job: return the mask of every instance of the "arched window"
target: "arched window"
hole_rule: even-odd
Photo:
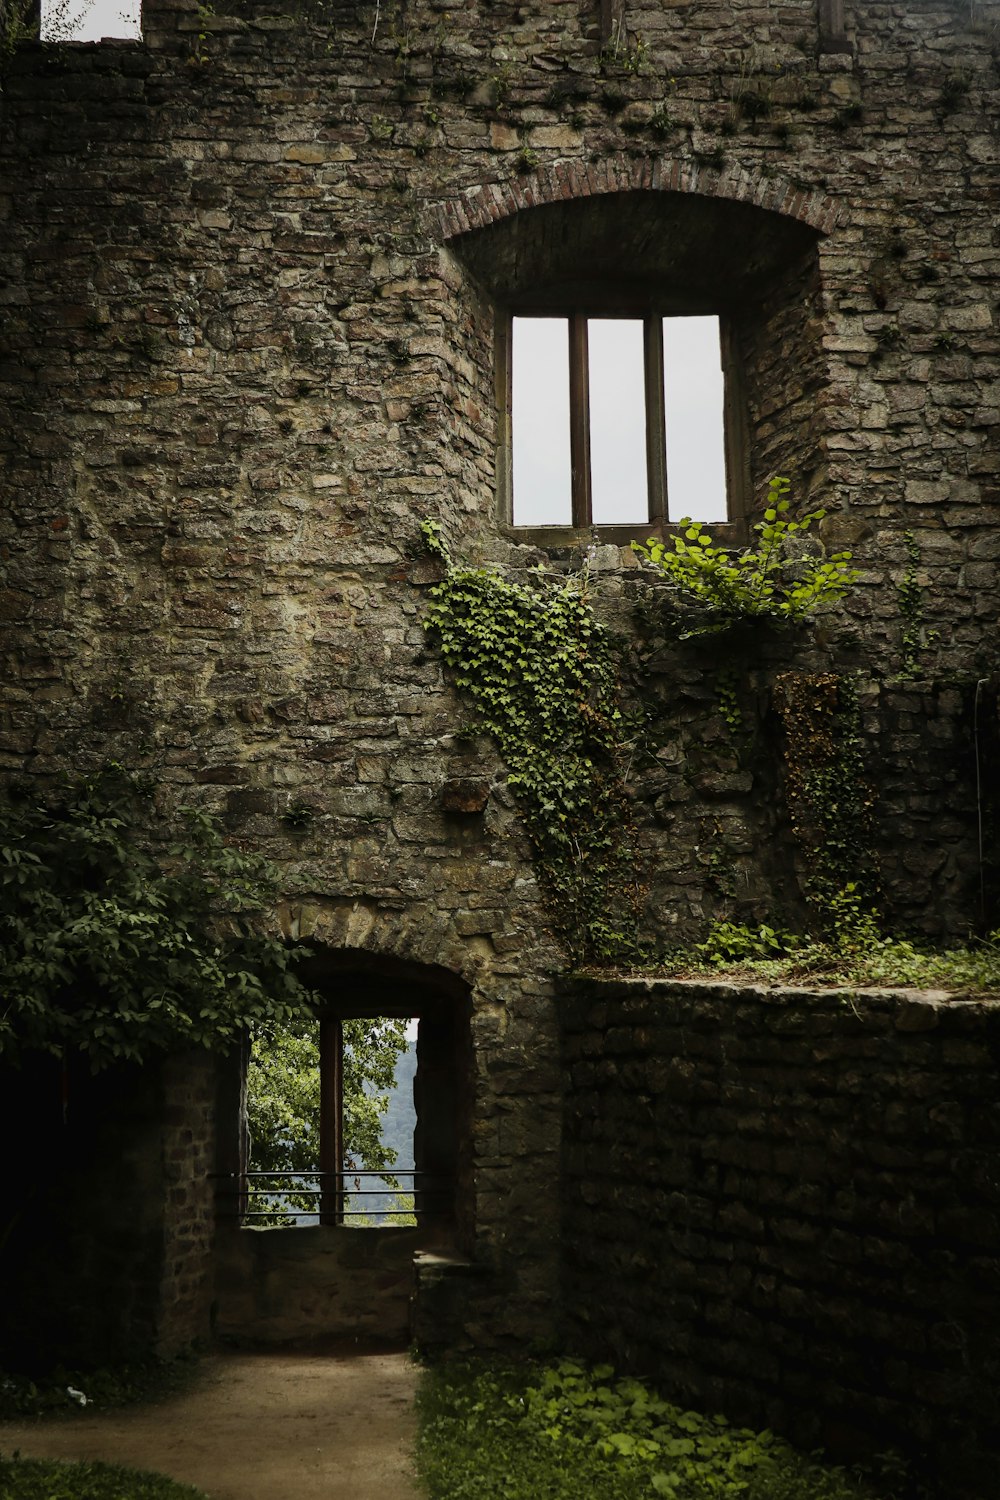
[[[822,381],[816,310],[818,233],[794,218],[739,201],[677,191],[635,190],[532,206],[453,239],[449,247],[494,302],[498,516],[502,525],[543,545],[594,534],[614,543],[648,536],[688,517],[714,523],[720,535],[740,539],[753,493],[790,465],[785,455],[815,447],[812,420],[800,397]]]

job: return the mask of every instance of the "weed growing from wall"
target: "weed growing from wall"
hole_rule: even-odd
[[[435,522],[426,521],[421,528],[426,546],[444,564],[445,578],[431,590],[425,628],[436,636],[445,661],[455,674],[456,687],[472,699],[485,729],[492,735],[509,767],[509,785],[516,794],[558,929],[574,961],[626,960],[635,954],[637,921],[643,893],[635,871],[633,824],[624,787],[622,730],[615,665],[608,631],[595,619],[585,578],[554,582],[540,574],[530,583],[510,581],[495,570],[464,567],[453,563]]]
[[[701,523],[683,519],[678,530],[666,540],[631,544],[642,560],[659,573],[670,591],[669,599],[676,616],[672,633],[680,640],[729,631],[739,624],[757,622],[783,628],[801,621],[821,606],[842,596],[858,576],[848,551],[834,552],[830,557],[798,559],[789,555],[790,544],[826,514],[822,509],[793,520],[789,515],[788,480],[779,476],[770,481],[768,503],[762,520],[753,527],[755,542],[738,553],[716,545]]]
[[[874,793],[867,780],[865,752],[856,687],[853,680],[830,673],[789,673],[780,674],[775,683],[775,701],[785,734],[786,796],[793,832],[806,859],[804,894],[825,928],[840,932],[865,921],[878,898],[877,864],[872,850]]]

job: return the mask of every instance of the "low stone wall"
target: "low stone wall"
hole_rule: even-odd
[[[899,1448],[921,1456],[945,1495],[985,1495],[1000,1468],[996,1397],[1000,1372],[997,1302],[1000,1280],[1000,1003],[963,1002],[916,992],[819,993],[679,982],[585,980],[569,984],[561,1000],[566,1084],[563,1203],[565,1325],[570,1340],[585,1353],[656,1375],[683,1400],[780,1429],[845,1455]]]
[[[426,1232],[419,1229],[350,1229],[306,1226],[286,1229],[251,1230],[228,1227],[220,1229],[216,1244],[216,1291],[215,1332],[219,1337],[255,1343],[301,1343],[334,1336],[362,1336],[394,1341],[409,1338],[414,1255],[426,1242]]]

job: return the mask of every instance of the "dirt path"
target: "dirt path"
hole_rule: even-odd
[[[410,1461],[414,1435],[413,1399],[418,1373],[406,1353],[351,1351],[331,1353],[264,1353],[215,1355],[207,1359],[196,1383],[184,1394],[144,1408],[26,1425],[0,1424],[0,1454],[19,1449],[24,1457],[99,1459],[162,1472],[203,1489],[214,1500],[420,1500]]]

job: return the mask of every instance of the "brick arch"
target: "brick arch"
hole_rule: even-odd
[[[823,193],[805,190],[781,176],[765,177],[750,172],[733,162],[718,168],[674,158],[634,158],[618,154],[592,164],[573,159],[540,166],[535,172],[495,182],[469,186],[436,208],[441,237],[446,240],[489,226],[528,208],[608,194],[632,192],[680,192],[740,202],[795,219],[824,235],[834,230],[842,206]]]

